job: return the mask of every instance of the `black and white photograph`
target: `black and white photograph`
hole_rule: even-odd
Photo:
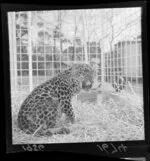
[[[8,20],[9,50],[10,76],[10,82],[12,133],[12,145],[25,144],[44,144],[67,143],[105,142],[116,141],[137,141],[145,139],[144,116],[143,85],[142,42],[142,25],[141,23],[142,11],[141,7],[118,7],[113,8],[68,9],[11,11],[7,12]]]

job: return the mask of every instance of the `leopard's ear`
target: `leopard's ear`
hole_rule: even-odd
[[[90,63],[91,67],[96,68],[97,64],[96,63],[91,61]]]
[[[69,64],[68,66],[67,64],[67,69],[71,69],[72,67],[73,66]]]
[[[90,66],[92,67],[94,74],[96,74],[96,69],[100,68],[99,67],[98,64],[94,62],[90,62]]]
[[[72,65],[70,69],[71,69],[71,72],[72,76],[76,77],[76,78],[80,77],[81,73],[79,71],[80,67],[81,69],[81,64],[77,63],[76,63]]]
[[[67,69],[70,69],[74,67],[75,65],[75,63],[70,63],[72,64],[67,64]]]

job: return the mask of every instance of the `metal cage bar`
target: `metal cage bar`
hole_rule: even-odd
[[[32,19],[32,14],[30,10],[28,13],[28,27],[29,35],[28,39],[29,41],[28,48],[29,62],[29,87],[30,93],[33,89],[33,77],[32,70],[33,72],[32,65],[32,31],[31,33],[32,29],[32,26],[31,19],[32,21],[31,17]]]

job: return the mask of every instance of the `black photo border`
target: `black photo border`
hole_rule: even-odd
[[[45,144],[35,145],[42,151],[55,151],[70,152],[96,155],[116,157],[120,158],[129,157],[148,157],[148,149],[150,145],[150,129],[149,131],[150,124],[149,113],[150,115],[149,104],[149,79],[148,74],[149,76],[148,65],[148,51],[147,28],[147,6],[146,1],[132,1],[130,2],[106,3],[99,4],[94,5],[66,6],[49,5],[29,4],[19,4],[5,3],[1,4],[2,22],[2,57],[4,85],[3,84],[4,90],[4,106],[3,107],[5,111],[5,136],[6,152],[8,153],[21,152],[25,151],[23,147],[27,148],[30,147],[32,151],[36,151],[33,144],[13,145],[12,142],[12,129],[11,108],[10,85],[10,75],[9,52],[8,25],[7,12],[20,11],[48,10],[71,9],[75,9],[110,8],[141,7],[142,9],[142,54],[143,74],[143,78],[144,100],[144,111],[145,133],[145,140],[135,141],[120,141],[106,142],[74,143],[52,144]],[[102,151],[97,147],[105,144],[111,146],[112,144],[116,147],[123,145],[128,148],[124,151],[111,154],[112,150],[108,155],[105,151]]]

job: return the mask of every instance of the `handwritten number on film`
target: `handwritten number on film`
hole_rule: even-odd
[[[113,154],[119,152],[126,152],[127,146],[126,146],[122,144],[118,146],[113,145],[115,144],[110,143],[110,145],[105,143],[101,145],[102,146],[98,145],[96,146],[100,149],[99,150],[103,152],[103,151],[107,153],[108,154]]]
[[[23,150],[26,151],[43,151],[44,147],[44,145],[38,145],[34,144],[32,145],[26,145],[22,146]]]

